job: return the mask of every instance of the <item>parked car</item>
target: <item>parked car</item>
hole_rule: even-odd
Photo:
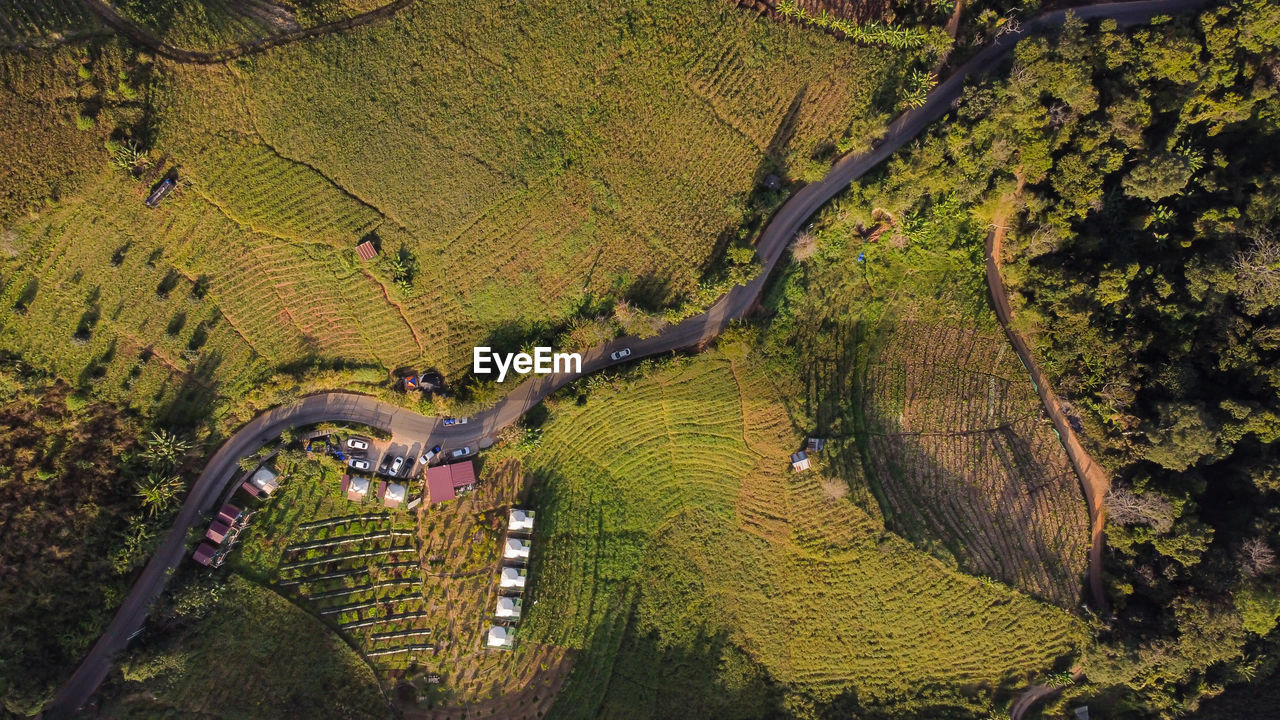
[[[392,476],[396,476],[398,472],[404,463],[404,457],[396,457],[393,461],[390,468],[389,473]]]
[[[441,445],[437,445],[423,453],[418,462],[423,465],[427,465],[441,450]]]
[[[631,355],[631,348],[623,348],[614,352],[610,356],[611,360],[616,361],[620,360],[627,357]]]
[[[369,443],[365,440],[357,438],[349,438],[346,443],[348,448],[360,450],[369,450]]]
[[[359,470],[367,470],[370,468],[370,464],[367,460],[356,458],[352,458],[348,460],[349,467]]]
[[[459,425],[465,424],[469,421],[467,417],[457,418],[449,417],[444,420],[443,424],[446,426]]]
[[[472,449],[468,446],[451,451],[449,454],[449,459],[458,459],[472,455]]]

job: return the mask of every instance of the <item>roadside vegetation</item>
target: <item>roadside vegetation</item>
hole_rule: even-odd
[[[1274,679],[1280,588],[1276,565],[1276,419],[1280,404],[1275,375],[1274,190],[1277,31],[1280,13],[1275,3],[1246,1],[1125,33],[1072,23],[1057,36],[1021,42],[1006,74],[969,90],[953,116],[860,185],[830,212],[863,229],[865,286],[885,289],[884,257],[900,234],[909,253],[922,242],[912,232],[924,218],[948,217],[973,229],[954,252],[970,256],[957,291],[980,298],[981,236],[994,220],[1010,226],[1002,261],[1015,298],[1017,328],[1028,336],[1086,443],[1115,479],[1108,501],[1107,568],[1115,616],[1105,618],[1101,644],[1084,657],[1085,684],[1066,691],[1050,710],[1092,703],[1119,717],[1176,717],[1231,684]]]

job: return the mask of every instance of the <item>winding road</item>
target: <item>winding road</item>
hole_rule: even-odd
[[[1068,11],[1049,11],[1023,23],[1017,31],[1006,33],[964,63],[932,91],[924,104],[895,118],[873,151],[840,159],[823,179],[795,192],[773,216],[757,240],[757,254],[764,268],[752,282],[732,288],[705,313],[673,326],[646,340],[627,336],[583,354],[582,373],[533,376],[467,425],[442,426],[441,421],[367,397],[345,392],[330,392],[309,396],[296,403],[266,411],[243,426],[212,455],[175,518],[173,526],[136,581],[108,627],[45,710],[44,717],[53,719],[71,717],[85,704],[110,671],[114,657],[126,647],[131,636],[143,625],[150,606],[186,554],[188,531],[202,521],[236,475],[239,459],[277,438],[285,428],[330,421],[363,423],[402,436],[455,447],[491,438],[553,392],[580,377],[610,366],[609,353],[625,345],[633,350],[629,361],[673,351],[698,347],[717,337],[731,321],[746,316],[757,302],[774,267],[801,227],[822,205],[949,112],[959,98],[967,77],[993,70],[1021,38],[1058,27],[1064,22]],[[1069,11],[1083,19],[1115,19],[1119,25],[1139,24],[1156,15],[1183,12],[1203,7],[1209,0],[1141,0],[1079,7]],[[88,0],[112,27],[163,55],[180,62],[218,62],[230,57],[221,53],[194,53],[169,46],[153,35],[130,24],[99,0]],[[376,19],[366,18],[311,29],[251,46],[232,56],[309,37]],[[403,0],[378,11],[383,17],[411,3]]]

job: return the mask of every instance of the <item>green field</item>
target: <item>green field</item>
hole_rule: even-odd
[[[887,712],[972,717],[1002,703],[1009,689],[1068,660],[1084,641],[1084,627],[1068,614],[1005,588],[957,573],[893,535],[846,497],[849,488],[822,469],[792,477],[786,456],[801,442],[774,380],[747,356],[749,342],[730,340],[724,350],[656,369],[649,378],[620,381],[594,389],[585,406],[554,404],[539,448],[528,461],[539,480],[534,496],[542,517],[534,558],[535,585],[525,638],[580,648],[574,672],[553,713],[557,717],[666,717],[683,711],[706,717],[765,717],[785,709],[799,717]]]
[[[13,74],[49,73],[72,88],[43,131],[12,139],[16,149],[53,141],[76,184],[33,189],[57,199],[34,216],[13,212],[0,261],[0,302],[19,310],[0,320],[0,346],[123,405],[188,426],[209,419],[283,369],[296,376],[324,366],[376,373],[404,366],[437,366],[454,378],[468,366],[470,345],[487,342],[513,346],[598,314],[610,316],[617,300],[654,310],[686,302],[723,267],[726,247],[743,245],[761,216],[782,198],[757,186],[766,173],[809,179],[822,171],[840,147],[857,146],[892,106],[908,52],[859,46],[741,11],[713,0],[686,5],[611,3],[586,8],[549,3],[486,8],[414,6],[378,23],[214,66],[185,66],[129,50],[110,65],[55,49],[47,66],[22,65]],[[137,177],[109,167],[101,144],[106,134],[154,140]],[[140,202],[154,181],[176,166],[182,186],[153,211]],[[66,127],[104,102],[109,110],[90,133]],[[352,248],[367,237],[383,248],[378,262],[359,263]],[[92,80],[79,81],[77,61],[90,69]],[[40,207],[39,196],[15,201]]]

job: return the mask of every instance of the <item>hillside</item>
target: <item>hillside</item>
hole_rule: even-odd
[[[524,631],[533,639],[581,648],[574,673],[554,709],[556,717],[667,717],[682,707],[701,717],[768,717],[786,711],[803,718],[827,713],[925,713],[932,717],[972,717],[1007,700],[1009,690],[1034,675],[1062,669],[1084,642],[1083,626],[1067,614],[1001,586],[957,573],[891,534],[848,498],[848,486],[822,468],[793,476],[786,458],[800,441],[780,391],[765,369],[748,357],[751,340],[726,340],[723,351],[656,367],[649,376],[598,384],[583,407],[563,402],[553,405],[539,447],[527,461],[538,479],[533,498],[546,519],[538,535],[545,554],[535,555],[535,605]]]

